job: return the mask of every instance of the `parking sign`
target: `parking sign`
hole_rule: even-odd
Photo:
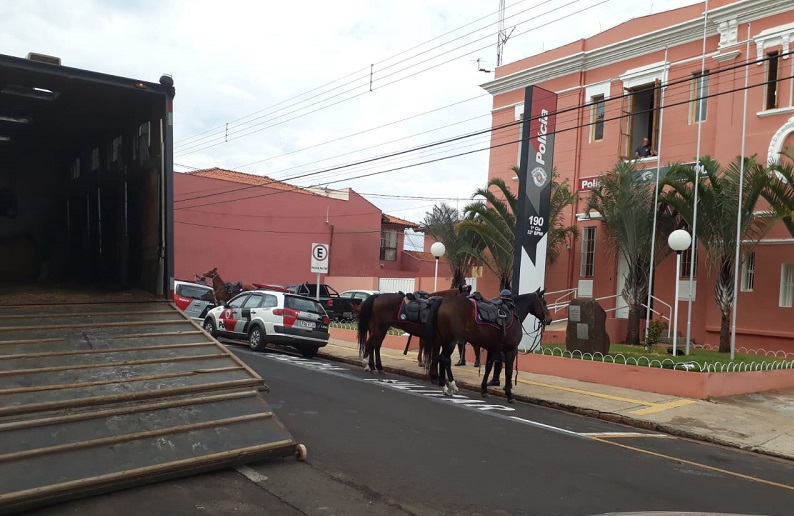
[[[330,256],[329,245],[321,243],[312,243],[311,272],[319,274],[328,274],[329,254]]]

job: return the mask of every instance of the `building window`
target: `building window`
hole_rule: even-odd
[[[744,258],[742,262],[741,281],[741,286],[740,290],[744,292],[749,292],[753,291],[754,281],[755,257],[755,251],[751,251],[744,254]]]
[[[392,229],[384,229],[381,233],[380,260],[389,261],[396,261],[397,257],[397,231]]]
[[[781,277],[780,290],[779,307],[792,307],[794,300],[794,263],[784,263],[781,267]]]
[[[697,251],[696,246],[692,245],[681,253],[681,265],[680,278],[688,279],[690,276],[690,267],[692,267],[694,259],[693,279],[697,277]],[[692,252],[694,247],[694,253]]]
[[[778,108],[778,69],[779,51],[773,51],[767,54],[766,94],[765,107],[766,110]]]
[[[657,154],[658,125],[661,103],[661,80],[656,80],[655,82],[633,88],[625,88],[622,101],[620,121],[619,156],[624,159],[634,159],[634,150],[642,144],[644,138],[649,138],[653,155]]]
[[[595,246],[596,242],[596,227],[584,227],[583,231],[580,272],[580,277],[594,277]]]
[[[591,98],[592,105],[591,122],[592,120],[591,131],[591,141],[598,141],[603,139],[605,110],[605,100],[604,95],[598,95]]]
[[[690,101],[690,124],[701,122],[706,120],[707,110],[708,82],[708,71],[702,73],[698,72],[693,74],[693,78],[691,82]]]
[[[517,164],[520,168],[521,160],[521,156],[523,145],[524,118],[524,114],[522,113],[518,117],[519,122],[518,127],[519,131],[518,142],[518,147]]]

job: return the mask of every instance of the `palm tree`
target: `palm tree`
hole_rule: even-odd
[[[777,220],[773,217],[756,215],[754,212],[761,193],[769,186],[769,176],[765,167],[756,161],[755,156],[743,158],[739,156],[723,169],[715,160],[707,157],[701,160],[705,170],[698,179],[697,240],[703,244],[709,263],[716,271],[715,300],[722,314],[719,352],[730,352],[730,314],[735,297],[734,284],[734,271],[736,247],[740,244],[743,251],[750,251]],[[668,188],[660,194],[660,201],[672,208],[679,217],[691,227],[694,223],[693,201],[696,173],[693,165],[676,165],[670,169],[660,188]],[[740,208],[739,203],[740,172],[744,166],[744,177]],[[737,242],[737,216],[740,212],[740,241]]]
[[[788,159],[787,163],[778,162],[770,167],[772,174],[769,185],[762,194],[779,216],[790,233],[794,238],[794,146],[787,146],[780,154]]]
[[[566,245],[572,248],[579,235],[578,229],[575,225],[569,226],[565,226],[565,211],[569,206],[573,206],[576,201],[576,194],[572,192],[567,179],[560,183],[558,174],[555,167],[552,172],[552,178],[551,195],[547,249],[547,262],[550,264],[554,263],[560,255],[562,247]]]
[[[432,212],[426,214],[422,224],[422,230],[432,235],[445,246],[447,258],[453,273],[451,288],[457,288],[465,284],[465,278],[475,261],[471,254],[464,252],[472,246],[470,240],[464,235],[459,235],[455,230],[455,226],[462,219],[458,210],[446,204],[442,203],[433,207]]]
[[[456,231],[470,242],[470,246],[465,249],[466,253],[485,264],[499,279],[500,289],[511,289],[515,232],[515,212],[518,202],[516,197],[501,178],[492,178],[485,188],[477,189],[472,196],[473,200],[480,196],[483,200],[475,201],[464,207],[464,219],[457,224]],[[490,189],[496,187],[498,194]]]
[[[662,257],[667,251],[666,246],[662,245],[672,225],[672,218],[666,210],[660,210],[654,201],[655,193],[655,185],[650,184],[632,162],[619,161],[611,171],[602,178],[599,187],[593,190],[588,201],[588,211],[593,210],[602,216],[605,228],[605,234],[611,253],[622,258],[628,266],[623,288],[621,294],[628,307],[627,335],[625,340],[626,344],[640,344],[640,320],[649,291],[649,272],[652,259]],[[652,243],[655,238],[655,258],[651,253]],[[657,229],[654,233],[654,218],[655,214],[657,219]]]

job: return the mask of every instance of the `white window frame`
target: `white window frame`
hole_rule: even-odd
[[[755,257],[755,251],[749,251],[744,253],[741,265],[741,281],[740,292],[752,292],[754,287]]]
[[[779,307],[786,308],[791,308],[794,304],[794,263],[781,263],[781,276],[779,302]]]
[[[595,276],[596,239],[597,231],[597,226],[587,226],[583,228],[582,235],[582,241],[580,267],[580,278],[591,278]],[[591,235],[591,239],[587,237]]]
[[[707,121],[708,111],[708,87],[709,71],[706,70],[702,73],[699,71],[692,74],[692,78],[690,90],[690,101],[689,124],[691,125]]]
[[[590,85],[585,88],[585,94],[586,98],[593,102],[600,97],[604,107],[604,112],[606,107],[606,102],[610,97],[611,81],[602,82]],[[593,104],[591,111],[591,126],[589,132],[589,142],[591,143],[595,141],[603,141],[603,133],[601,140],[594,140],[597,104]]]
[[[397,261],[397,256],[398,235],[396,229],[382,229],[381,234],[380,259],[384,261]],[[394,257],[390,257],[390,251],[393,252]]]

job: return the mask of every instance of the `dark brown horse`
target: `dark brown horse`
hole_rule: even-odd
[[[224,282],[217,272],[217,266],[209,271],[205,272],[200,278],[210,278],[212,281],[212,285],[216,301],[220,303],[230,300],[235,295],[240,291],[256,290],[255,286],[250,284],[238,283],[239,288],[238,292],[234,292],[235,288],[234,284]]]
[[[358,327],[357,334],[359,346],[359,351],[365,370],[383,372],[380,351],[384,339],[390,327],[398,328],[414,336],[423,337],[425,325],[401,320],[399,318],[399,312],[405,296],[401,291],[396,293],[384,293],[371,295],[361,303],[358,312]],[[452,289],[435,292],[429,295],[438,297],[465,296],[470,292],[470,288],[462,287],[458,289]]]
[[[513,402],[511,390],[512,372],[519,345],[524,333],[521,325],[530,312],[544,325],[550,324],[552,320],[547,307],[543,290],[539,289],[535,292],[511,296],[515,307],[510,313],[504,329],[485,323],[478,322],[475,318],[475,301],[467,297],[455,297],[443,299],[433,307],[427,322],[427,335],[428,341],[424,351],[426,364],[432,364],[435,355],[438,363],[438,381],[445,394],[452,395],[458,391],[453,378],[451,364],[451,356],[457,344],[464,341],[487,350],[489,354],[503,352],[505,357],[505,368],[506,376],[505,391],[508,402]],[[486,360],[486,367],[481,387],[483,396],[487,396],[487,382],[492,366],[492,360]]]

